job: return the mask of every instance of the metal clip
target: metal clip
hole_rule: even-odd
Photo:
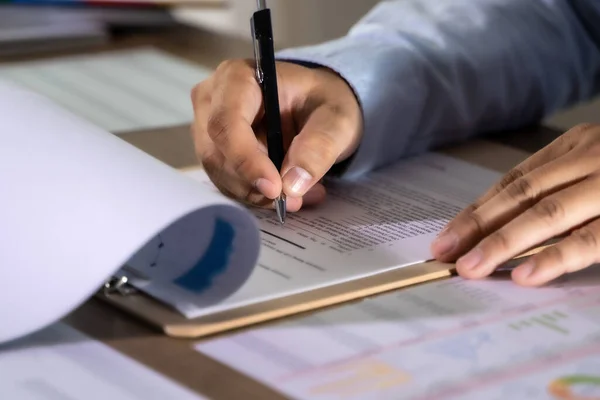
[[[120,277],[113,277],[112,279],[105,283],[104,288],[104,294],[108,296],[108,295],[117,294],[125,296],[135,293],[136,289],[132,287],[129,283],[129,279],[125,275]]]
[[[264,80],[264,74],[262,70],[262,66],[260,46],[259,40],[256,34],[255,26],[254,21],[254,17],[251,21],[251,31],[254,49],[255,67],[255,77],[259,84],[262,84]]]

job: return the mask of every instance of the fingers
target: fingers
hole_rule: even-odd
[[[252,129],[252,125],[259,116],[262,100],[260,89],[254,79],[252,67],[243,61],[222,63],[215,75],[195,88],[192,94],[195,118],[193,129],[196,152],[214,183],[224,191],[235,194],[242,201],[255,197],[252,189],[268,199],[274,199],[281,191],[281,178]],[[247,193],[240,197],[240,193]]]
[[[288,197],[302,197],[311,189],[348,150],[356,139],[359,125],[353,118],[351,113],[347,113],[344,107],[329,103],[319,107],[309,116],[300,133],[294,138],[285,158],[283,166],[283,189]]]
[[[582,124],[574,127],[534,154],[519,164],[510,171],[496,184],[485,193],[471,206],[466,209],[460,214],[467,213],[474,210],[501,192],[513,183],[538,168],[560,158],[565,155],[570,153],[578,145],[585,145],[585,140],[582,140],[582,135],[598,127],[591,124]]]
[[[540,199],[575,183],[594,171],[595,165],[587,160],[578,160],[579,154],[571,153],[548,163],[514,180],[498,193],[476,208],[468,209],[460,213],[447,227],[444,233],[431,247],[435,257],[445,261],[454,260],[465,251],[471,248],[482,238],[498,229],[509,221],[516,217],[532,206]]]
[[[479,199],[475,203],[476,206],[484,203],[502,191],[514,182],[540,167],[557,159],[566,154],[573,148],[575,141],[571,134],[566,134],[561,136],[548,145],[519,164],[511,170],[495,185],[491,188]]]
[[[195,115],[193,130],[196,151],[213,182],[224,193],[242,201],[264,205],[284,191],[288,196],[288,211],[298,210],[302,205],[310,206],[322,202],[326,191],[319,181],[335,162],[349,155],[358,144],[362,126],[360,107],[351,89],[340,76],[321,70],[310,69],[292,64],[280,64],[278,72],[284,141],[288,150],[282,171],[278,171],[269,158],[265,147],[261,89],[255,79],[253,64],[241,61],[223,63],[213,76],[195,88],[192,95]],[[281,174],[285,174],[286,186]],[[299,128],[302,132],[296,136]]]
[[[192,93],[192,97],[195,115],[194,122],[192,126],[192,134],[194,141],[195,151],[199,158],[204,168],[211,180],[219,190],[229,196],[239,198],[242,196],[243,201],[250,201],[250,190],[249,185],[238,177],[227,168],[227,161],[225,157],[217,148],[209,136],[206,129],[208,118],[210,114],[211,98],[210,94],[213,84],[211,80],[207,80],[195,87]]]
[[[597,219],[589,224],[575,231],[569,236],[557,244],[544,250],[530,258],[512,271],[512,279],[518,284],[525,286],[539,286],[547,283],[559,277],[564,274],[574,272],[583,269],[600,262],[600,220]]]
[[[485,238],[464,256],[458,259],[456,265],[458,273],[467,278],[479,278],[489,275],[499,265],[518,255],[536,245],[567,231],[572,227],[595,218],[600,212],[600,204],[597,193],[600,182],[599,178],[586,178],[584,181],[556,193],[541,200],[522,214],[501,228]]]
[[[206,132],[218,150],[226,158],[234,173],[248,184],[255,187],[266,197],[272,199],[278,196],[281,191],[281,179],[279,173],[267,155],[263,151],[252,127],[258,115],[262,102],[260,89],[254,78],[254,70],[244,63],[237,63],[230,68],[227,64],[222,68],[224,72],[217,74],[211,100],[210,112],[206,124]]]
[[[572,149],[574,140],[570,136],[565,134],[560,137],[544,148],[532,155],[512,169],[506,174],[494,185],[471,205],[458,214],[456,218],[462,218],[476,210],[488,201],[506,189],[506,188],[538,168],[546,164],[554,161],[566,154]]]
[[[258,189],[260,182],[256,185],[252,185],[238,176],[228,163],[225,157],[215,146],[210,140],[205,139],[206,135],[202,135],[198,133],[198,127],[199,121],[192,126],[192,132],[197,138],[195,142],[197,154],[201,154],[202,163],[205,170],[217,188],[224,194],[229,197],[240,201],[248,205],[266,208],[273,208],[273,203],[271,199],[265,197]],[[321,203],[325,197],[325,189],[321,184],[317,184],[302,198],[290,198],[286,203],[287,212],[295,212],[304,206],[312,206]],[[261,143],[262,150],[266,153],[265,145]]]
[[[227,163],[225,157],[215,149],[213,155],[205,156],[203,163],[204,168],[217,188],[224,194],[229,197],[237,200],[249,206],[256,206],[264,208],[273,208],[274,206],[272,199],[266,198],[255,186],[250,184],[238,176]],[[288,212],[297,212],[304,204],[308,206],[324,197],[324,189],[319,190],[315,190],[316,193],[309,192],[306,196],[307,200],[300,198],[291,198],[286,203],[286,208]]]

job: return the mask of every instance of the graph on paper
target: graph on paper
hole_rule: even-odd
[[[520,331],[533,328],[543,328],[559,334],[566,335],[570,333],[568,326],[569,322],[566,314],[560,311],[555,311],[550,312],[519,321],[509,324],[510,328],[516,331]]]
[[[360,395],[365,395],[374,391],[400,386],[407,384],[412,380],[412,376],[406,372],[395,368],[391,365],[377,360],[371,360],[364,362],[363,361],[353,364],[344,365],[334,369],[328,379],[320,383],[316,383],[308,389],[307,394],[315,398],[326,396],[348,397]]]
[[[590,270],[574,275],[557,285],[537,290],[521,288],[506,280],[464,281],[459,278],[424,285],[322,312],[314,316],[300,318],[200,344],[198,350],[294,398],[323,400],[344,399],[496,399],[517,398],[559,400],[575,398],[573,394],[596,393],[599,388],[595,379],[600,373],[600,270]],[[241,345],[240,339],[249,335],[269,344],[270,350]],[[285,357],[294,355],[295,364],[284,363]],[[290,348],[286,343],[302,343],[301,349]],[[588,377],[584,379],[564,378],[570,376]],[[600,399],[595,395],[585,400]]]
[[[551,382],[548,387],[550,394],[559,399],[600,399],[600,374],[590,375],[581,375],[575,374],[573,375],[563,376]]]
[[[441,356],[459,361],[467,361],[473,363],[477,363],[482,346],[493,345],[490,335],[484,332],[471,335],[462,335],[458,337],[442,341],[441,343],[433,346],[426,350],[429,354],[433,354],[435,356]]]

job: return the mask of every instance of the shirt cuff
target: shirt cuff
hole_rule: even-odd
[[[277,53],[278,60],[302,65],[313,68],[323,67],[332,70],[345,80],[355,94],[363,114],[363,137],[355,153],[347,160],[334,166],[328,175],[352,179],[357,178],[379,167],[396,160],[397,152],[385,152],[386,146],[408,148],[421,111],[419,103],[414,101],[407,93],[420,93],[425,96],[423,87],[418,91],[410,86],[415,80],[412,57],[398,57],[398,42],[393,46],[383,43],[375,44],[366,37],[346,37],[317,45],[284,50]],[[395,123],[394,114],[401,108],[406,115],[414,117],[405,119],[402,129],[396,135],[389,135],[390,126]],[[389,65],[390,53],[395,55],[394,65]],[[400,98],[402,106],[397,103]]]

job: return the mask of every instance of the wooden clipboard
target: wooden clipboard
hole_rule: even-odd
[[[158,329],[168,336],[188,339],[199,338],[299,314],[362,299],[401,288],[448,277],[454,276],[454,264],[446,264],[434,261],[424,263],[389,271],[365,278],[310,291],[274,300],[268,301],[194,319],[188,319],[174,309],[139,291],[127,295],[111,294],[101,291],[97,292],[97,297]],[[503,173],[525,159],[530,154],[513,148],[485,141],[476,141],[468,144],[443,150],[442,153]],[[519,258],[535,253],[540,249],[523,254]]]

